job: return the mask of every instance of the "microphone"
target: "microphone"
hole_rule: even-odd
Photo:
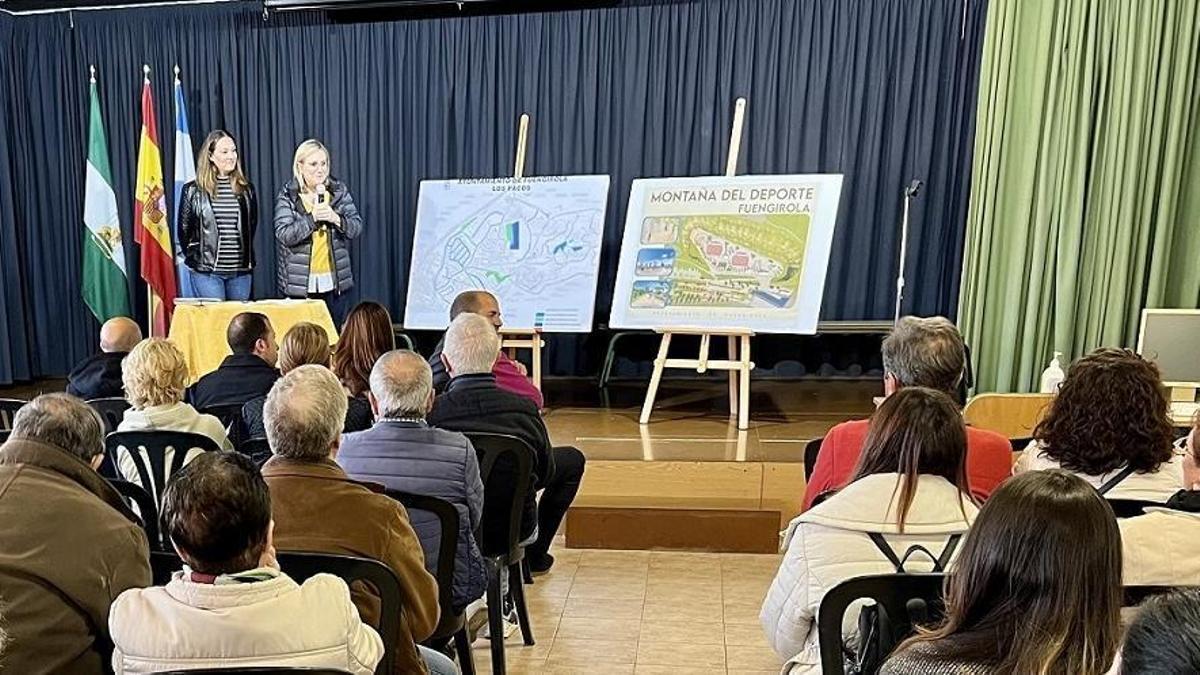
[[[923,182],[918,179],[913,179],[911,183],[905,188],[904,195],[911,198],[916,196],[923,186]]]
[[[317,184],[315,189],[316,199],[316,203],[320,205],[325,203],[327,195],[326,190],[326,186],[324,182]]]

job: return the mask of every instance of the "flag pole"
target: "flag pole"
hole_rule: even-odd
[[[155,337],[155,296],[152,285],[146,280],[147,296],[147,324],[148,332],[151,337]],[[149,80],[150,68],[148,64],[143,64],[144,81],[144,85],[149,85]],[[143,126],[146,121],[143,120]]]

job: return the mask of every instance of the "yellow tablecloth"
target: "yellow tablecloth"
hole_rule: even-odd
[[[261,312],[269,317],[278,342],[295,323],[310,322],[322,326],[329,336],[331,345],[337,341],[337,332],[325,303],[318,300],[266,300],[254,302],[219,302],[200,304],[176,304],[168,336],[183,352],[188,361],[190,378],[193,382],[203,375],[216,369],[224,358],[231,353],[226,338],[227,325],[236,314],[248,311]]]

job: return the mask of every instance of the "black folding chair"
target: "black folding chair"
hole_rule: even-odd
[[[267,438],[252,438],[244,441],[240,448],[240,452],[246,455],[260,467],[273,455]]]
[[[15,416],[18,410],[28,402],[24,400],[11,398],[0,398],[0,431],[11,432]]]
[[[433,573],[438,582],[440,614],[439,624],[425,644],[436,649],[452,639],[462,675],[474,675],[475,671],[465,615],[461,611],[456,612],[453,603],[453,591],[460,520],[458,511],[454,505],[444,499],[387,489],[384,493],[402,503],[410,513],[423,510],[436,516],[440,525],[439,545],[436,551],[425,551],[427,565],[434,565]]]
[[[535,644],[529,620],[523,586],[524,582],[521,564],[524,559],[524,549],[520,546],[522,518],[527,494],[532,490],[534,451],[522,440],[511,435],[473,432],[465,434],[472,443],[477,453],[485,495],[482,522],[476,538],[489,569],[487,601],[493,671],[494,675],[503,675],[506,671],[503,634],[503,604],[499,575],[506,570],[509,576],[509,592],[515,604],[524,644],[530,646]],[[513,481],[500,483],[493,480],[493,471],[502,460],[513,469]],[[508,535],[501,541],[488,541],[487,532],[505,531]]]
[[[124,414],[131,406],[126,399],[118,397],[107,397],[87,400],[87,404],[97,411],[105,422],[105,434],[116,431],[123,418]]]
[[[160,533],[158,504],[150,494],[137,484],[122,479],[109,479],[109,482],[125,500],[135,506],[150,547],[152,549],[170,550],[169,544],[163,541]]]
[[[865,599],[873,600],[879,608],[881,616],[878,635],[879,653],[886,654],[914,631],[914,625],[936,622],[945,614],[942,592],[945,575],[939,573],[899,574],[892,573],[857,577],[841,582],[828,591],[821,601],[817,615],[822,671],[825,675],[844,675],[843,617],[849,607],[857,601]]]
[[[394,571],[382,562],[354,556],[306,552],[290,552],[278,551],[276,556],[282,570],[299,584],[317,574],[326,573],[342,578],[348,586],[360,581],[368,583],[379,596],[381,601],[380,624],[377,630],[384,643],[384,654],[375,671],[378,675],[392,675],[395,661],[394,642],[399,631],[402,606],[401,583]],[[152,551],[150,560],[154,585],[164,585],[169,582],[173,573],[182,568],[183,562],[174,552]]]
[[[823,438],[811,439],[806,443],[804,451],[804,471],[806,483],[810,478],[815,468],[821,446],[823,442]]]
[[[156,504],[161,504],[165,487],[170,478],[184,466],[198,452],[221,451],[215,441],[201,434],[167,431],[128,431],[111,433],[106,438],[106,452],[112,459],[119,472],[123,458],[128,457],[133,461],[140,485],[154,498]],[[132,477],[118,476],[123,479]]]
[[[243,404],[225,404],[211,406],[203,409],[199,412],[217,417],[226,429],[228,437],[235,450],[242,451],[242,445],[249,435],[242,413]]]

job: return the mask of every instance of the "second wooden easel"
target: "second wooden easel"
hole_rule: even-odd
[[[737,429],[747,429],[749,421],[749,400],[750,374],[755,364],[750,360],[752,331],[742,328],[672,328],[655,328],[662,336],[651,379],[639,420],[642,425],[649,423],[655,400],[665,368],[695,369],[699,374],[711,370],[728,370],[729,386],[730,416],[737,416]],[[746,106],[746,98],[738,98],[735,107],[725,176],[731,177],[735,175],[740,146]],[[674,335],[698,335],[700,339],[698,358],[668,358],[668,351]],[[727,338],[728,356],[726,360],[709,360],[709,349],[713,336]]]
[[[536,327],[530,329],[501,329],[502,348],[507,350],[510,358],[516,359],[518,349],[531,349],[531,362],[532,366],[530,376],[535,387],[540,391],[541,387],[542,365],[542,348],[545,344],[540,329]],[[519,120],[518,133],[514,165],[514,179],[520,179],[524,177],[525,158],[530,117],[527,113],[523,113]]]

